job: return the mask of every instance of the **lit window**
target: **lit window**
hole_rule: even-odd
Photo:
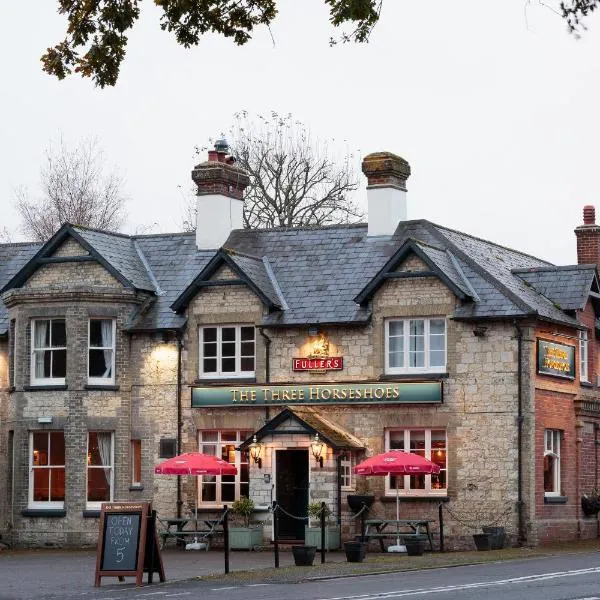
[[[420,455],[440,466],[440,474],[424,474],[393,476],[386,477],[386,494],[396,494],[396,487],[402,495],[433,495],[438,494],[445,495],[447,490],[447,455],[446,432],[442,429],[401,429],[399,430],[387,430],[385,434],[385,442],[386,450],[402,450]]]
[[[561,495],[561,475],[560,454],[561,430],[546,429],[545,434],[544,461],[544,492],[546,496],[557,496]]]
[[[88,439],[87,464],[87,507],[93,509],[99,509],[102,502],[108,502],[113,500],[113,465],[114,461],[113,436],[112,432],[88,432]]]
[[[89,319],[89,326],[88,349],[88,383],[93,384],[110,384],[114,383],[115,379],[114,373],[115,369],[115,337],[116,323],[114,319]]]
[[[41,319],[32,321],[32,345],[31,378],[33,384],[64,384],[66,375],[66,328],[64,319]]]
[[[216,326],[200,327],[199,334],[200,359],[199,377],[212,378],[254,377],[255,373],[255,326],[241,325],[228,325],[226,326]]]
[[[579,334],[579,346],[580,368],[580,380],[585,382],[589,381],[588,376],[588,332],[580,329]]]
[[[348,452],[341,453],[340,462],[340,468],[341,488],[344,490],[350,490],[354,489],[353,472],[352,470],[354,465],[354,457],[352,453]]]
[[[209,476],[202,476],[198,491],[199,495],[198,502],[206,504],[220,504],[233,502],[242,496],[249,497],[249,454],[247,450],[240,452],[236,451],[236,447],[250,436],[250,431],[213,431],[199,431],[199,451],[205,454],[217,456],[237,467],[237,475]]]
[[[60,431],[43,431],[30,433],[29,472],[29,508],[63,508],[65,496],[65,446],[64,433]]]
[[[385,341],[386,373],[423,372],[443,372],[446,368],[446,321],[442,318],[421,318],[417,319],[389,320],[385,322]]]
[[[131,484],[134,486],[141,486],[141,464],[142,460],[141,449],[141,439],[131,439]]]

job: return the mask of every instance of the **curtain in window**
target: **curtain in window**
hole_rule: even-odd
[[[46,350],[38,350],[46,347],[46,336],[48,329],[48,321],[35,321],[34,324],[35,331],[34,332],[34,345],[36,349],[34,353],[35,357],[35,378],[42,378],[46,377],[44,368],[45,360],[45,354]]]
[[[113,324],[111,320],[101,320],[101,343],[104,348],[103,352],[106,369],[102,376],[103,377],[111,377],[112,362],[113,342],[112,338]]]
[[[107,432],[97,432],[97,438],[98,448],[102,465],[105,466],[111,466],[111,433]],[[110,488],[110,469],[106,468],[103,471],[107,482]]]

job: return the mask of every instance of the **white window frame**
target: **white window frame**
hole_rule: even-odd
[[[99,430],[89,430],[87,434],[86,470],[86,481],[85,485],[86,503],[86,509],[91,510],[100,510],[103,502],[112,502],[114,498],[114,473],[115,451],[114,453],[115,436],[113,431]],[[90,465],[88,461],[88,457],[90,454],[89,442],[91,433],[109,433],[111,437],[111,464],[109,468],[104,465]],[[88,501],[88,477],[90,469],[106,469],[110,469],[110,479],[109,483],[110,487],[110,495],[109,500],[97,501]]]
[[[446,462],[445,466],[446,478],[446,488],[433,489],[431,483],[432,476],[428,474],[425,475],[425,489],[409,489],[411,475],[404,475],[404,487],[398,490],[398,496],[447,496],[448,492],[448,474],[449,470],[448,459],[448,441],[447,430],[443,427],[415,427],[413,428],[393,428],[385,430],[385,451],[390,450],[390,433],[404,432],[404,448],[410,448],[410,436],[411,432],[425,432],[425,457],[430,461],[432,457],[431,438],[432,431],[444,431],[445,435],[445,442]],[[391,482],[389,475],[385,477],[385,496],[396,496],[396,488],[391,488]]]
[[[64,509],[64,501],[35,501],[33,496],[34,488],[34,470],[48,469],[53,468],[62,468],[65,472],[65,486],[66,484],[66,465],[55,465],[51,464],[40,466],[35,466],[33,458],[34,452],[33,443],[34,445],[34,434],[46,433],[48,436],[48,461],[50,461],[50,456],[51,452],[50,445],[50,434],[58,432],[55,430],[46,430],[42,431],[29,431],[29,479],[28,502],[28,508],[37,509]],[[66,442],[64,436],[64,432],[61,431],[65,445],[65,460],[66,458]]]
[[[441,316],[421,317],[416,316],[407,318],[394,318],[386,319],[385,324],[385,374],[424,373],[442,373],[446,372],[447,366],[447,321],[445,317]],[[409,367],[410,321],[424,321],[424,367]],[[445,364],[440,366],[430,366],[430,324],[432,320],[442,320],[444,323],[444,352]],[[391,367],[389,357],[389,329],[392,322],[403,324],[403,349],[404,363],[402,367]]]
[[[197,437],[199,452],[203,453],[203,446],[216,446],[216,456],[221,457],[221,454],[223,445],[235,445],[236,448],[247,439],[252,431],[230,429],[224,430],[206,429],[204,430],[198,430]],[[202,490],[203,476],[198,476],[197,493],[197,498],[198,506],[206,507],[231,505],[233,501],[221,501],[221,476],[216,476],[216,487],[215,500],[205,501],[202,500]],[[248,460],[242,463],[242,453],[236,449],[235,465],[237,469],[237,473],[235,476],[235,482],[234,501],[239,499],[241,495],[241,464],[248,464],[248,474],[249,474],[251,459],[248,451],[247,454]],[[202,441],[202,435],[204,432],[217,433],[217,441]],[[236,432],[236,440],[222,440],[222,432]],[[250,481],[248,481],[248,489],[250,486]]]
[[[547,497],[552,497],[561,496],[561,447],[562,431],[557,429],[544,429],[544,460],[546,456],[551,456],[556,464],[553,475],[553,491],[549,492],[544,490],[544,495]]]
[[[199,362],[198,371],[200,379],[219,379],[248,378],[255,377],[257,356],[256,347],[256,329],[254,325],[249,323],[243,324],[232,324],[210,325],[201,326],[198,331],[199,353]],[[235,328],[235,371],[231,372],[224,372],[220,370],[222,363],[221,347],[222,341],[222,332],[224,328]],[[255,369],[251,371],[241,371],[241,328],[252,327],[254,334],[254,365]],[[217,329],[217,338],[216,343],[217,349],[217,353],[216,357],[206,357],[209,358],[216,358],[217,362],[217,372],[204,372],[204,331],[207,329]]]
[[[588,366],[589,347],[588,332],[587,330],[579,330],[578,334],[579,342],[579,354],[580,362],[579,360],[580,370],[580,381],[587,382],[589,381]]]
[[[350,491],[355,489],[355,482],[353,468],[356,465],[355,454],[349,451],[343,451],[340,457],[341,483],[341,491]]]
[[[112,318],[96,317],[90,317],[88,320],[88,343],[87,364],[88,384],[93,385],[114,385],[115,381],[115,371],[116,363],[115,359],[116,349],[116,319]],[[109,377],[90,377],[89,370],[90,354],[91,350],[106,350],[108,349],[112,351],[111,376]],[[112,347],[91,347],[90,342],[91,320],[98,321],[111,321],[112,325]]]
[[[50,336],[51,336],[52,324],[53,321],[63,321],[65,324],[65,337],[66,335],[66,319],[63,317],[54,317],[52,318],[44,318],[32,319],[31,324],[31,342],[30,365],[30,375],[31,385],[64,385],[66,381],[66,377],[60,378],[55,377],[37,378],[35,373],[36,359],[36,352],[41,351],[50,351],[65,350],[66,353],[67,346],[53,346],[51,337],[50,338],[50,346],[41,348],[35,348],[35,331],[37,322],[47,321],[49,324]],[[65,357],[65,365],[67,361]]]

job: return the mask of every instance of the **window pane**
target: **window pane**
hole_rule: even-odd
[[[50,501],[49,491],[49,484],[50,470],[45,468],[33,470],[33,500],[45,502]]]
[[[404,450],[404,431],[393,431],[389,433],[390,437],[390,449]]]
[[[241,361],[241,370],[244,371],[250,372],[254,371],[254,358],[242,358]]]
[[[203,362],[203,372],[208,373],[215,373],[217,370],[217,360],[212,358],[208,359],[204,359]]]
[[[410,336],[424,336],[424,320],[421,319],[417,320],[410,320]]]
[[[445,351],[432,351],[430,354],[430,366],[435,367],[441,367],[445,365]]]
[[[47,465],[49,460],[49,449],[48,447],[49,437],[47,432],[33,433],[33,465],[36,466]]]
[[[216,482],[202,482],[202,502],[216,502]]]
[[[44,348],[49,347],[50,343],[50,320],[38,320],[34,322],[34,348]]]
[[[432,319],[430,322],[430,335],[439,335],[437,334],[445,335],[445,320],[441,319]]]
[[[254,356],[254,342],[242,342],[241,345],[241,352],[242,356]]]
[[[217,344],[215,343],[205,343],[203,348],[203,352],[205,357],[216,357],[217,355]]]
[[[37,378],[46,378],[50,377],[51,369],[51,351],[45,351],[39,350],[35,352],[36,357],[35,374]]]
[[[203,331],[203,338],[204,342],[216,342],[217,340],[217,328],[209,327],[211,328],[204,328]]]
[[[442,350],[442,352],[445,348],[445,337],[443,336],[434,335],[430,337],[430,348],[432,351],[436,351]]]
[[[89,350],[89,377],[111,377],[112,350]]]
[[[222,329],[222,333],[221,338],[223,342],[228,342],[235,341],[235,331],[236,331],[234,327],[223,327]]]
[[[240,486],[240,496],[250,497],[249,496],[249,484],[247,483],[241,483]]]
[[[204,441],[217,441],[218,437],[218,432],[216,431],[202,431],[201,434],[201,440]]]
[[[216,445],[211,445],[203,444],[201,451],[205,454],[212,456],[216,455],[217,447]]]
[[[64,432],[50,432],[50,464],[55,465],[65,465],[65,455]]]
[[[235,351],[236,347],[235,343],[227,342],[228,343],[223,343],[221,347],[222,356],[225,357],[235,357]]]
[[[101,468],[88,468],[88,495],[87,500],[90,502],[110,501],[110,487],[109,483],[110,479],[110,470]]]
[[[555,492],[554,485],[554,472],[556,467],[555,462],[555,458],[549,454],[544,457],[544,492]]]
[[[50,471],[50,501],[64,501],[65,497],[65,472],[64,468],[51,468]]]
[[[221,489],[221,495],[222,493],[221,502],[233,502],[235,499],[235,485],[231,484],[222,484]]]
[[[102,347],[101,324],[101,320],[90,320],[89,329],[89,343],[90,347]]]
[[[51,320],[51,343],[53,347],[62,347],[66,346],[66,335],[65,320]]]
[[[424,367],[424,352],[409,352],[409,367]]]
[[[402,336],[403,334],[404,326],[404,322],[400,321],[390,321],[389,324],[389,335],[392,336]]]
[[[141,440],[135,439],[131,441],[132,463],[132,483],[141,483],[141,464],[142,460],[141,449]]]
[[[235,358],[224,358],[222,362],[222,372],[235,372]]]
[[[241,340],[254,340],[255,335],[254,331],[254,327],[241,327]]]
[[[233,441],[233,442],[237,441],[237,432],[235,431],[223,431],[221,435],[221,439],[224,441]]]
[[[410,448],[411,452],[424,456],[425,452],[425,432],[412,430],[410,433]]]
[[[52,350],[52,377],[57,378],[66,378],[66,350]]]

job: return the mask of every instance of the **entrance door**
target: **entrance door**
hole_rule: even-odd
[[[276,501],[287,512],[298,517],[307,517],[308,499],[309,475],[308,469],[309,463],[307,449],[300,449],[296,450],[276,450]],[[304,540],[304,528],[308,521],[300,520],[290,517],[279,511],[279,539]]]

